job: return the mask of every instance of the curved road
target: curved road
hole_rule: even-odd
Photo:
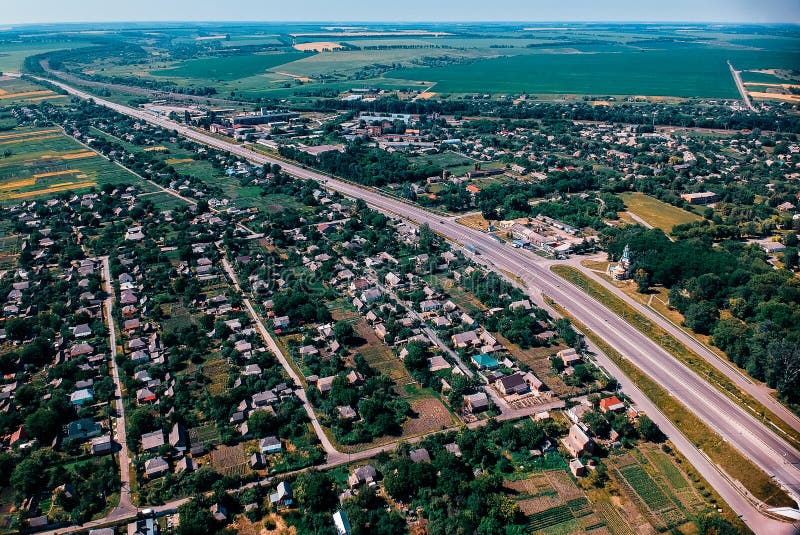
[[[586,296],[580,289],[565,282],[540,263],[532,253],[502,244],[482,232],[467,228],[418,207],[384,195],[378,192],[339,180],[253,151],[243,146],[213,137],[152,113],[107,101],[57,82],[44,80],[59,86],[75,96],[95,101],[118,112],[178,133],[201,143],[224,150],[258,164],[277,163],[288,173],[299,178],[317,181],[349,197],[362,199],[376,209],[419,224],[427,224],[435,231],[463,245],[471,245],[479,250],[483,259],[496,269],[514,274],[522,280],[532,294],[546,293],[680,401],[727,441],[780,483],[797,498],[800,494],[800,453],[766,427],[640,332],[599,303]],[[737,510],[755,531],[775,533],[774,529],[766,528],[771,522],[753,508],[745,511]]]

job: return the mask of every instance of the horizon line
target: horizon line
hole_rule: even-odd
[[[6,31],[11,28],[20,26],[67,25],[137,24],[218,24],[222,23],[239,24],[389,24],[508,24],[520,25],[527,24],[535,25],[540,24],[645,24],[649,25],[664,24],[679,24],[683,25],[700,24],[727,25],[762,26],[774,25],[779,26],[800,26],[800,22],[770,21],[757,22],[745,21],[683,20],[624,20],[620,19],[602,20],[452,20],[421,20],[417,21],[407,20],[266,20],[246,19],[236,20],[232,19],[184,20],[141,20],[130,19],[126,20],[78,21],[50,21],[5,23],[0,31]]]

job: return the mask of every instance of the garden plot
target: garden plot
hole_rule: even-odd
[[[244,446],[240,444],[232,447],[220,445],[211,452],[212,465],[216,471],[225,476],[235,477],[246,475],[252,471],[248,465],[244,450]]]

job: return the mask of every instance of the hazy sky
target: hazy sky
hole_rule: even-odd
[[[40,22],[169,21],[404,21],[626,21],[715,22],[783,22],[800,23],[800,0],[453,0],[403,0],[396,2],[376,0],[66,0],[0,0],[0,25]]]

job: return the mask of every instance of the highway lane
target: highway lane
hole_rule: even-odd
[[[735,365],[706,346],[668,318],[647,305],[637,301],[603,277],[597,272],[582,265],[580,256],[568,260],[566,264],[582,271],[585,275],[604,287],[655,324],[659,326],[692,351],[713,366],[739,388],[750,395],[796,431],[800,432],[800,418],[784,405],[775,399],[775,390],[749,377]],[[797,446],[798,442],[789,438],[790,443]],[[546,261],[551,265],[561,263],[556,261]],[[782,436],[782,432],[777,433]]]
[[[544,267],[528,252],[499,243],[487,235],[462,226],[417,207],[368,189],[328,177],[322,174],[263,155],[240,145],[218,139],[152,113],[109,102],[62,84],[56,83],[71,93],[83,98],[89,98],[116,111],[171,130],[205,144],[225,150],[259,164],[277,163],[289,174],[302,178],[316,180],[345,195],[363,199],[374,208],[430,227],[448,238],[464,245],[469,244],[478,248],[484,258],[495,268],[518,276],[533,293],[546,293],[643,371],[669,391],[717,432],[780,482],[796,496],[800,495],[800,454],[766,427],[634,328],[600,304],[590,299],[579,289],[567,283]]]

